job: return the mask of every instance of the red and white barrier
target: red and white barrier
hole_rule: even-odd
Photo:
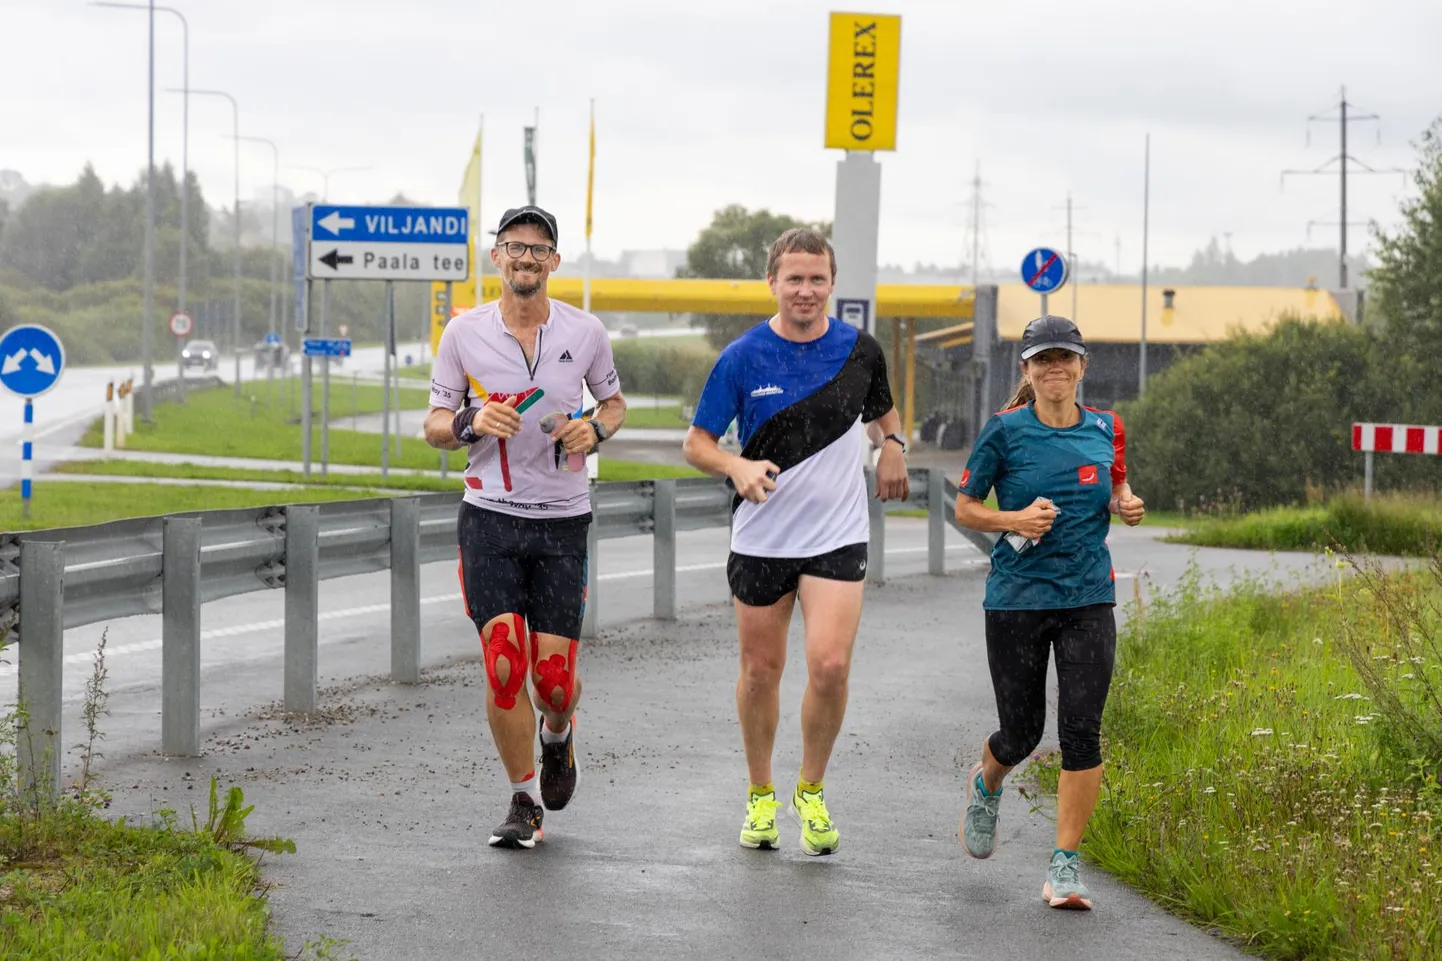
[[[1430,454],[1434,455],[1442,453],[1442,427],[1390,424],[1353,423],[1352,446],[1355,451]]]
[[[1365,453],[1364,496],[1369,500],[1372,491],[1374,466],[1373,459],[1375,452],[1437,455],[1442,453],[1442,427],[1434,426],[1391,424],[1354,423],[1352,430],[1352,449]]]

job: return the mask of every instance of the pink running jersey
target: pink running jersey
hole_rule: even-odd
[[[549,319],[537,329],[533,364],[528,364],[520,342],[503,324],[498,301],[486,303],[452,319],[442,333],[433,370],[430,406],[454,410],[520,395],[522,427],[516,436],[505,440],[484,436],[469,447],[464,499],[477,506],[526,517],[575,517],[590,511],[588,478],[584,471],[566,471],[566,456],[538,426],[547,413],[574,414],[583,409],[583,378],[597,402],[616,396],[621,391],[608,335],[599,318],[551,298]]]

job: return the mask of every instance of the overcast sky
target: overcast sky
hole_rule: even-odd
[[[1119,236],[1123,269],[1135,270],[1141,257],[1144,134],[1152,134],[1151,260],[1179,264],[1213,235],[1229,233],[1238,256],[1298,246],[1335,245],[1336,227],[1307,227],[1339,217],[1336,177],[1279,178],[1283,168],[1315,168],[1337,153],[1337,124],[1313,124],[1309,147],[1307,116],[1327,110],[1344,84],[1357,110],[1381,114],[1381,125],[1354,125],[1351,153],[1378,168],[1412,165],[1414,139],[1442,110],[1442,2],[1391,0],[1344,4],[1306,0],[1039,0],[999,3],[917,0],[848,6],[805,0],[511,0],[171,0],[191,21],[191,86],[227,90],[239,100],[241,134],[274,139],[281,149],[281,182],[299,192],[320,189],[320,178],[294,166],[370,168],[333,176],[331,200],[380,203],[399,190],[420,202],[453,205],[480,117],[485,116],[483,221],[525,198],[521,130],[540,109],[538,201],[559,216],[564,257],[582,252],[588,99],[595,98],[598,136],[594,244],[598,257],[633,249],[687,246],[717,208],[732,202],[818,219],[833,216],[836,152],[822,147],[828,14],[832,8],[903,15],[898,150],[882,154],[881,261],[956,263],[970,251],[970,178],[979,161],[985,185],[985,262],[1005,267],[1038,242],[1062,242],[1067,191],[1076,200],[1076,250],[1087,259],[1113,264]],[[95,8],[77,0],[0,0],[0,168],[16,168],[31,182],[70,182],[88,160],[107,182],[134,180],[146,158],[146,17],[144,12]],[[229,205],[233,173],[229,106],[219,98],[194,97],[191,104],[191,161],[211,202]],[[156,157],[180,163],[182,98],[163,92],[182,83],[181,31],[176,17],[156,14]],[[1354,179],[1351,219],[1393,221],[1408,184],[1397,174]],[[240,176],[243,201],[272,183],[269,148],[243,144]]]

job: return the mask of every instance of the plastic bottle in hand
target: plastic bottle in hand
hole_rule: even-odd
[[[1004,536],[1007,542],[1017,553],[1021,553],[1040,543],[1040,538],[1028,538],[1016,532],[1007,532]],[[1045,497],[1038,497],[1033,501],[1031,506],[1041,503],[1049,504],[1059,516],[1060,511]]]

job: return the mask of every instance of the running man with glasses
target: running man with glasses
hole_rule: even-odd
[[[442,335],[434,367],[425,439],[439,449],[468,448],[465,490],[458,522],[461,583],[466,611],[479,631],[487,678],[486,703],[490,728],[511,786],[508,816],[489,838],[492,847],[533,848],[542,837],[543,809],[560,810],[570,801],[577,782],[572,720],[581,691],[576,652],[586,597],[587,531],[592,518],[584,456],[620,428],[626,412],[608,334],[598,318],[547,296],[547,278],[559,265],[555,217],[535,205],[507,210],[500,220],[491,257],[504,280],[499,301],[483,304],[449,321]],[[540,779],[531,740],[537,730],[532,706],[542,714]],[[597,400],[594,411],[584,411],[583,382]]]

